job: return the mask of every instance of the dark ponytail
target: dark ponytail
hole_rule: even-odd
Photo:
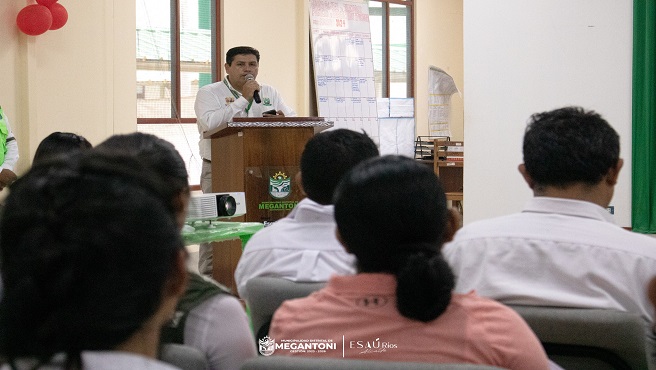
[[[432,169],[411,159],[399,156],[385,156],[368,160],[357,166],[343,178],[335,194],[335,217],[340,235],[346,246],[357,258],[359,272],[388,273],[397,277],[397,308],[404,317],[426,322],[435,319],[445,311],[450,302],[452,290],[455,284],[455,278],[450,268],[441,256],[440,249],[445,236],[448,221],[445,196],[441,185]]]
[[[455,277],[448,264],[437,250],[431,251],[427,249],[423,251],[414,251],[407,254],[396,273],[397,281],[397,308],[403,316],[425,322],[431,321],[439,316],[445,311],[451,300],[451,292],[455,285]]]

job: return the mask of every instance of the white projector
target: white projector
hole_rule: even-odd
[[[202,221],[208,221],[241,216],[246,214],[245,192],[229,192],[227,193],[209,193],[194,195],[190,197],[189,207],[186,219],[187,222]]]

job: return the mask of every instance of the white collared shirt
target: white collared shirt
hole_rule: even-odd
[[[606,209],[589,202],[557,198],[535,197],[529,201],[521,213],[475,222],[465,226],[457,232],[453,241],[445,245],[443,253],[457,277],[456,292],[464,293],[474,290],[481,296],[492,298],[507,304],[554,306],[615,309],[639,314],[649,322],[653,321],[654,311],[646,295],[647,283],[656,273],[656,239],[626,230],[614,224],[613,219]]]
[[[201,157],[211,161],[211,154],[210,139],[203,139],[203,133],[225,125],[235,117],[262,117],[263,112],[273,109],[282,111],[285,116],[296,116],[296,112],[286,105],[282,97],[276,89],[266,84],[260,84],[260,91],[261,103],[249,102],[244,96],[233,88],[226,77],[225,80],[203,86],[197,93],[194,107],[197,118],[198,129],[200,136],[199,145]]]
[[[184,344],[200,349],[207,357],[210,370],[238,370],[244,361],[257,355],[256,349],[246,312],[240,302],[235,297],[225,294],[218,294],[197,306],[190,311],[185,323],[184,334]]]
[[[261,276],[278,277],[294,281],[327,281],[333,274],[350,275],[355,273],[355,256],[346,252],[335,236],[336,224],[333,217],[333,205],[321,205],[306,198],[299,202],[288,216],[255,233],[247,243],[236,268],[235,275],[238,292],[241,298],[248,300],[248,294],[245,283],[252,278]]]

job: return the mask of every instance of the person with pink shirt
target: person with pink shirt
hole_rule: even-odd
[[[268,340],[275,343],[274,355],[284,355],[417,362],[487,364],[509,369],[548,369],[549,362],[539,340],[519,315],[506,306],[474,294],[456,294],[452,292],[456,278],[440,253],[442,244],[452,238],[459,221],[456,213],[447,210],[444,192],[432,169],[411,159],[398,156],[385,156],[367,160],[356,167],[344,177],[335,193],[335,215],[338,239],[357,259],[358,274],[351,276],[333,276],[325,288],[305,298],[286,301],[274,314]]]

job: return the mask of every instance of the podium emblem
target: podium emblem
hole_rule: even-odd
[[[291,191],[291,179],[284,172],[278,172],[269,178],[269,193],[272,197],[277,199],[281,199],[285,198],[290,195]]]

